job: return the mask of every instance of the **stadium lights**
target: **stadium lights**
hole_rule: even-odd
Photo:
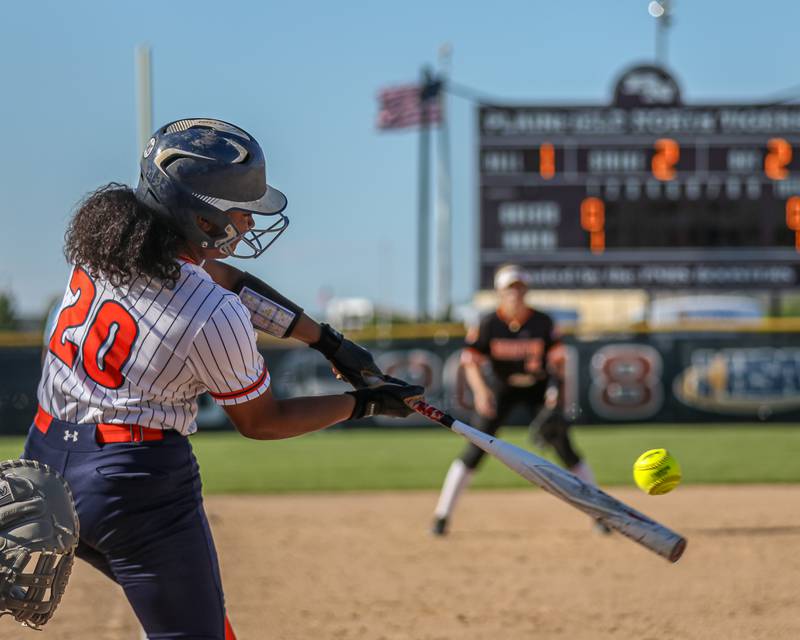
[[[673,4],[672,0],[651,0],[648,5],[648,13],[657,20],[656,25],[655,43],[656,45],[656,61],[663,66],[666,62],[667,54],[667,44],[666,39],[667,31],[672,22]]]
[[[648,11],[651,16],[655,18],[660,18],[666,13],[666,9],[664,5],[660,2],[656,0],[652,0],[648,6]]]

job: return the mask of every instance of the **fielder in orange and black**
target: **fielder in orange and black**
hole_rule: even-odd
[[[498,310],[483,317],[479,325],[468,332],[462,357],[466,378],[473,395],[477,418],[475,427],[493,436],[516,404],[527,406],[535,416],[544,406],[550,378],[563,369],[564,353],[551,316],[525,305],[524,299],[529,283],[527,274],[517,265],[506,265],[497,271],[494,284],[499,297]],[[460,457],[453,461],[446,476],[435,511],[432,531],[436,536],[445,534],[458,497],[467,486],[484,455],[484,451],[470,443]],[[554,448],[566,468],[586,482],[595,483],[592,471],[575,450],[569,438],[568,423],[558,416],[544,424],[539,434],[543,441]],[[483,366],[488,363],[494,376],[486,376]]]

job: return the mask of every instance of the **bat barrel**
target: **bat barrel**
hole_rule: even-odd
[[[685,550],[687,545],[687,541],[685,538],[681,537],[673,548],[672,552],[668,558],[673,563],[678,561],[683,554]]]
[[[594,486],[584,482],[571,473],[543,458],[494,436],[488,435],[455,419],[451,428],[500,461],[523,477],[593,518],[601,520],[610,527],[670,561],[675,562],[680,558],[686,548],[686,540],[680,535],[632,508]]]
[[[456,419],[422,400],[417,400],[411,406],[415,411],[463,436],[474,444],[499,460],[513,471],[557,497],[668,560],[674,563],[682,556],[687,544],[685,538],[592,485],[585,483],[574,475],[543,458],[521,448],[478,430]]]
[[[677,562],[683,554],[687,545],[686,539],[679,534],[638,512],[598,489],[600,501],[604,503],[604,511],[613,513],[598,518],[611,528],[668,560],[673,563]],[[596,515],[592,509],[581,509],[590,515]],[[582,506],[573,503],[577,508]]]

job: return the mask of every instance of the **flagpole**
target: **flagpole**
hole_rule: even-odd
[[[439,55],[440,74],[438,79],[442,84],[437,98],[440,102],[441,119],[439,129],[437,149],[438,153],[437,178],[438,176],[437,225],[438,295],[438,318],[443,321],[448,320],[451,312],[452,240],[452,212],[449,131],[448,116],[446,109],[447,84],[449,77],[452,49],[448,43],[440,46]]]
[[[419,133],[418,183],[417,276],[417,307],[419,320],[427,320],[429,316],[428,312],[429,252],[429,218],[430,190],[430,171],[429,167],[430,145],[428,106],[430,102],[428,98],[426,88],[432,83],[432,74],[430,68],[426,66],[422,70],[420,97],[420,109],[421,119]]]

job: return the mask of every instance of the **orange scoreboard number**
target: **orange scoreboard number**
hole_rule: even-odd
[[[768,141],[767,147],[768,151],[764,160],[764,171],[767,177],[773,180],[783,180],[787,178],[788,172],[787,165],[792,161],[792,147],[784,138],[773,138]]]
[[[553,144],[545,142],[539,148],[539,172],[541,177],[546,180],[552,179],[555,174],[555,152]]]
[[[651,167],[653,176],[661,181],[669,181],[674,179],[676,173],[675,166],[680,158],[680,145],[673,139],[663,138],[665,139],[659,139],[654,143],[655,153],[651,161]]]
[[[786,203],[786,224],[789,229],[795,232],[795,247],[796,251],[800,252],[800,196],[793,196],[788,199]]]
[[[580,219],[581,227],[590,234],[590,248],[593,253],[603,253],[606,247],[605,242],[605,205],[601,199],[594,197],[587,197],[581,202],[580,211]]]

